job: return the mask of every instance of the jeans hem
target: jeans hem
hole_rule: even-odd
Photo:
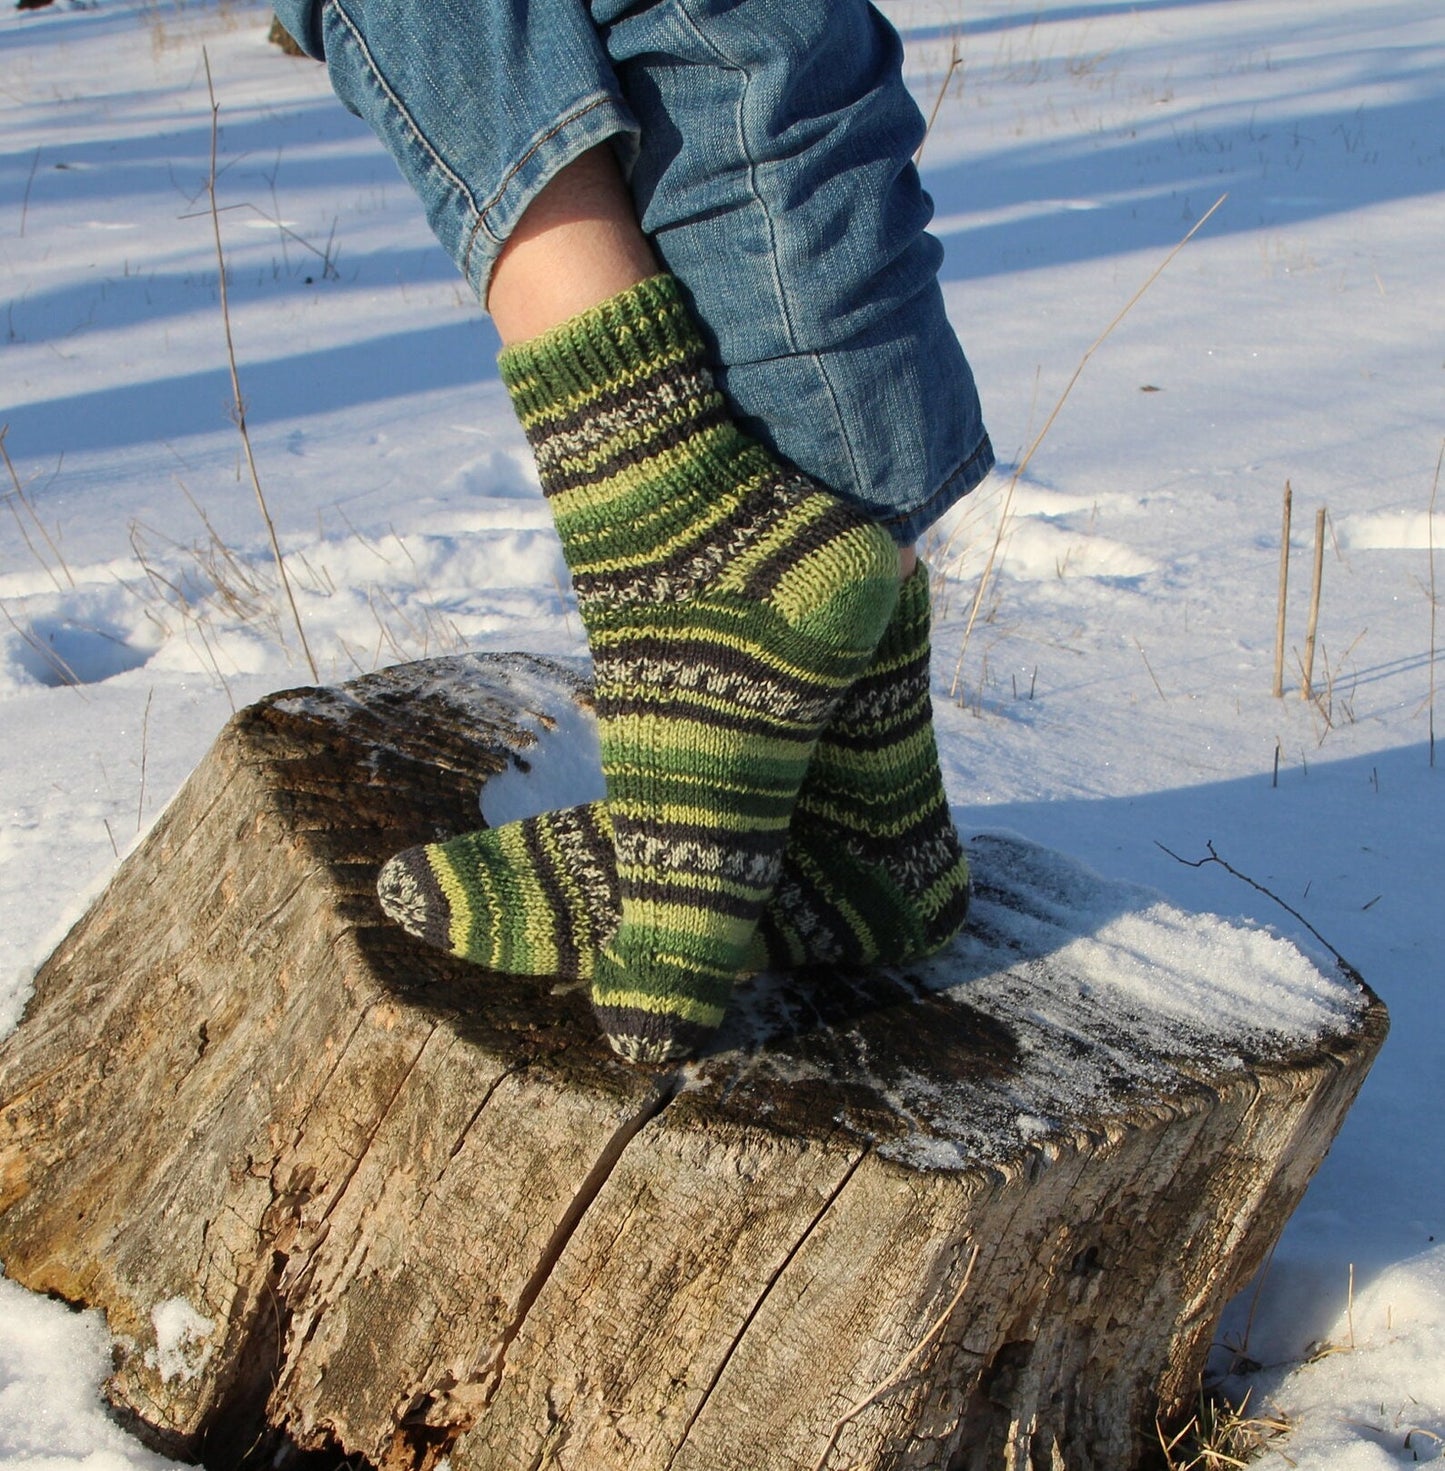
[[[881,524],[902,548],[914,545],[931,526],[954,505],[979,485],[995,466],[995,451],[986,433],[978,446],[945,479],[923,504],[913,510],[882,520]]]
[[[632,146],[641,131],[628,109],[615,94],[603,93],[580,100],[569,112],[549,124],[513,163],[488,199],[479,206],[463,248],[461,270],[484,306],[491,275],[503,247],[530,204],[559,171],[593,148],[622,137]]]

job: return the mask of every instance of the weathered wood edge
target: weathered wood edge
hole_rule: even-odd
[[[793,1136],[777,1119],[755,1119],[745,1124],[729,1114],[720,1102],[735,1080],[725,1059],[705,1063],[697,1070],[700,1084],[663,1103],[661,1114],[649,1117],[639,1139],[646,1140],[648,1129],[699,1126],[706,1099],[713,1097],[717,1106],[706,1122],[725,1146],[736,1140],[745,1141],[749,1130],[762,1130],[784,1140]],[[1367,989],[1367,1001],[1358,1035],[1324,1039],[1314,1052],[1299,1058],[1264,1063],[1256,1074],[1242,1069],[1234,1085],[1263,1094],[1271,1077],[1294,1074],[1299,1067],[1334,1066],[1344,1073],[1358,1067],[1348,1092],[1351,1097],[1365,1074],[1359,1058],[1371,1059],[1383,1040],[1386,1023],[1383,1005]],[[1020,1150],[1015,1170],[985,1167],[984,1171],[1000,1178],[1029,1175],[1059,1162],[1066,1153],[1084,1154],[1097,1149],[1113,1134],[1123,1135],[1134,1129],[1143,1129],[1159,1116],[1155,1105],[1142,1105],[1132,1114],[1126,1112],[1117,1117],[1115,1129],[1098,1132],[1084,1130],[1050,1141],[1048,1147],[1035,1146]],[[357,905],[346,901],[356,900],[360,891],[350,882],[338,886],[337,913],[344,916],[343,932],[357,951],[357,957],[343,964],[348,971],[354,964],[366,970],[375,963],[370,944],[381,935],[384,949],[395,941],[369,911],[369,872],[363,901]],[[355,864],[365,867],[371,862],[370,854],[348,852],[344,843],[338,847],[332,837],[318,840],[302,828],[296,830],[310,851],[316,875],[339,873]],[[877,1154],[866,1130],[860,1136],[864,1153],[859,1158],[860,1167],[866,1158],[868,1169],[915,1178],[919,1167],[905,1166]],[[458,1019],[463,1008],[456,995],[439,1005],[428,1005],[404,996],[435,1016],[438,1025],[448,1025],[448,1015],[460,1031],[466,1025]],[[566,1046],[555,1050],[544,1047],[527,1067],[537,1066],[539,1081],[550,1073],[552,1063],[564,1053],[571,1053],[573,1038],[569,1035]],[[596,1081],[626,1082],[637,1076],[603,1056],[604,1067]],[[919,1308],[920,1322],[935,1313],[940,1299],[946,1302],[948,1283],[941,1278],[938,1292]],[[27,1016],[34,1010],[37,1020],[46,1007],[46,990],[39,982]],[[475,768],[462,761],[455,768],[466,784],[479,779]],[[214,799],[221,802],[246,762],[240,761]],[[558,1080],[562,1087],[575,1081],[575,1055]],[[277,810],[276,819],[283,829],[294,820],[297,812]],[[1193,1106],[1202,1109],[1207,1101],[1203,1092],[1194,1097]],[[950,1339],[946,1330],[939,1340],[940,1352]],[[1292,1193],[1296,1199],[1307,1181],[1307,1176]],[[291,696],[314,696],[315,691],[296,691]],[[1312,1111],[1320,1113],[1325,1105],[1319,1101]],[[279,702],[284,696],[275,696],[267,705]],[[622,1093],[631,1094],[631,1087],[623,1086]],[[689,1124],[692,1112],[699,1116]],[[656,1103],[652,1099],[642,1112]],[[941,1178],[951,1172],[939,1171]]]

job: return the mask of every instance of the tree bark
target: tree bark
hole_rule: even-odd
[[[278,694],[235,717],[144,844],[42,969],[24,1022],[0,1047],[0,1259],[16,1281],[106,1311],[117,1345],[110,1397],[160,1448],[222,1468],[269,1461],[279,1445],[327,1447],[396,1471],[421,1471],[446,1455],[455,1471],[817,1471],[827,1468],[1118,1471],[1148,1462],[1156,1425],[1190,1404],[1221,1308],[1260,1263],[1321,1159],[1385,1034],[1385,1009],[1354,977],[1309,972],[1321,1020],[1306,1036],[1244,1014],[1222,1025],[1126,1003],[1099,978],[1156,963],[1168,986],[1196,986],[1218,959],[1186,916],[1014,839],[974,841],[975,901],[969,934],[941,957],[906,971],[760,978],[743,987],[717,1051],[665,1075],[634,1070],[609,1054],[579,987],[489,975],[422,949],[383,920],[371,891],[377,866],[398,847],[476,826],[478,787],[525,752],[537,722],[586,694],[567,667],[520,656],[465,656],[405,666],[339,688]],[[1299,954],[1279,940],[1259,945],[1261,995],[1296,982]],[[1128,920],[1128,945],[1097,924],[1106,909]]]

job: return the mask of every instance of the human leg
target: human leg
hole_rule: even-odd
[[[897,550],[885,532],[738,433],[706,370],[703,350],[671,278],[661,276],[626,291],[561,326],[504,352],[500,365],[537,459],[587,629],[621,904],[617,931],[602,947],[593,979],[594,1002],[614,1048],[640,1061],[661,1061],[693,1051],[716,1026],[777,875],[793,807],[819,735],[872,654],[897,600]]]
[[[952,503],[982,479],[994,462],[970,368],[945,313],[938,277],[942,248],[924,230],[933,209],[912,161],[925,125],[902,79],[900,38],[866,0],[589,0],[625,98],[640,127],[627,179],[654,252],[682,282],[720,368],[718,380],[746,430],[889,529],[902,549],[902,573],[912,572],[914,539]],[[932,856],[909,868],[915,891],[967,897],[967,864],[948,815],[927,699],[926,651],[922,702],[911,701],[930,759],[909,778],[914,796],[858,824],[852,839],[897,866],[904,857],[888,835],[902,832]],[[876,727],[885,756],[829,765],[834,743],[825,735],[815,762],[837,796],[849,780],[859,783],[860,805],[877,804],[869,785],[896,748]],[[898,669],[872,680],[874,694],[907,705],[913,678]],[[807,799],[795,817],[794,842],[802,872],[811,846]],[[919,610],[923,649],[927,649],[927,599]]]
[[[369,0],[365,8],[342,0],[328,0],[324,7],[304,6],[308,11],[320,10],[322,21],[316,32],[322,35],[337,89],[356,110],[368,116],[388,143],[427,204],[429,218],[465,273],[480,291],[491,285],[494,309],[500,299],[505,313],[508,294],[504,284],[509,264],[502,246],[515,237],[518,241],[517,261],[524,263],[529,252],[520,248],[527,243],[529,216],[546,204],[547,179],[561,177],[587,150],[578,144],[606,136],[629,143],[635,153],[638,147],[638,130],[632,119],[628,99],[610,93],[595,56],[585,56],[579,69],[580,81],[565,68],[545,68],[543,73],[527,71],[539,50],[570,46],[573,51],[586,52],[586,37],[577,38],[566,22],[576,14],[574,7],[476,7],[445,0],[436,9],[410,6],[403,0]],[[721,847],[715,840],[706,861],[715,865],[711,871],[697,865],[698,849],[688,855],[691,868],[683,867],[697,892],[710,888],[713,896],[705,905],[696,904],[696,893],[683,897],[659,898],[656,888],[662,866],[652,860],[620,864],[626,881],[640,886],[632,904],[633,923],[624,918],[616,951],[607,964],[626,979],[644,972],[650,977],[641,988],[612,987],[613,1002],[604,1003],[602,1009],[615,1017],[628,1010],[662,1018],[662,1033],[642,1039],[655,1056],[676,1050],[680,1035],[675,1024],[682,1021],[684,1032],[692,1019],[673,1003],[680,995],[689,1006],[696,1002],[715,1013],[717,997],[725,987],[724,973],[739,961],[739,943],[749,924],[745,915],[767,888],[757,883],[776,862],[779,814],[784,813],[796,792],[798,769],[779,777],[779,772],[797,765],[797,756],[810,745],[805,727],[795,727],[783,736],[776,727],[760,738],[754,730],[752,751],[734,729],[729,737],[735,768],[759,769],[759,755],[777,739],[792,748],[785,760],[773,749],[762,765],[771,767],[765,780],[766,792],[741,792],[743,807],[753,804],[757,809],[746,821],[755,827],[750,836],[756,842],[749,856],[749,844],[733,842],[733,861],[751,864],[744,883],[736,871],[724,871]],[[469,105],[457,109],[445,86],[438,86],[432,72],[437,71],[444,77],[455,77],[458,56],[475,64],[474,69],[464,64],[459,97],[469,101],[493,96],[495,89],[486,77],[475,74],[486,66],[510,68],[522,75],[523,85],[506,88],[509,97],[522,96],[538,107],[538,116],[516,118],[504,108],[500,119],[487,119],[486,147],[481,146],[469,123],[463,122],[458,132],[458,118],[475,110]],[[646,810],[651,803],[654,819],[660,816],[666,805],[659,793],[667,794],[669,783],[683,774],[676,770],[675,751],[664,760],[653,760],[653,770],[640,785],[651,788],[652,796],[628,798],[633,803],[619,834],[619,850],[630,842],[633,854],[647,849],[654,857],[660,850],[655,831],[649,832]],[[571,531],[563,527],[563,540],[573,567],[596,654],[599,641],[598,630],[613,620],[621,603],[615,586],[594,601],[585,585],[597,569],[588,567],[586,541],[595,539],[596,527],[581,526],[584,534],[579,541],[576,522]],[[716,484],[709,491],[707,499],[734,509],[726,511],[734,532],[747,525],[746,536],[761,537],[778,511],[760,512],[755,496],[749,510],[735,504],[740,487],[735,484],[720,493]],[[828,659],[819,659],[820,648],[815,645],[810,656],[815,711],[824,707],[815,703],[822,689],[856,654],[845,647],[860,629],[856,627],[840,641],[822,650]],[[533,25],[542,39],[540,47],[532,44],[536,37],[524,36],[521,44],[478,44],[477,33],[493,22],[504,23],[507,16],[526,27]],[[773,621],[763,641],[752,651],[774,660],[801,628],[780,628],[775,616],[780,609],[775,605],[764,610]],[[561,313],[546,303],[544,290],[533,296],[523,290],[514,297],[530,312],[540,307],[544,317],[508,331],[514,337],[526,338],[528,332],[547,325],[546,312]],[[691,587],[692,602],[705,613],[715,614],[718,591],[731,595],[736,588],[719,588],[716,578],[710,587],[705,579]],[[633,576],[646,566],[656,547],[629,546],[619,563]],[[445,34],[440,63],[435,60],[437,47],[416,44],[415,28],[420,25]],[[803,548],[778,543],[775,537],[770,542],[774,568],[794,562]],[[635,779],[627,748],[637,744],[621,734],[615,743],[625,759],[615,767],[627,766],[626,785]],[[511,160],[499,182],[485,176],[488,158]],[[542,462],[556,449],[549,434],[533,435]],[[873,345],[851,339],[838,348],[844,355],[867,356],[862,350]],[[605,401],[618,385],[591,381],[582,396],[601,392]],[[568,363],[565,376],[568,380],[568,403],[575,403],[576,363]],[[704,928],[713,930],[699,942],[693,923],[699,908],[707,912]],[[811,345],[795,338],[789,347],[799,362],[811,354]],[[685,239],[696,221],[674,222],[673,240]],[[688,921],[686,943],[679,946],[674,930],[680,916]],[[715,557],[721,549],[715,542],[708,548],[706,534],[698,544],[702,557]],[[696,642],[704,642],[695,616],[684,619]],[[563,21],[561,40],[554,36],[550,11],[557,11]],[[701,665],[685,671],[693,678],[709,678],[705,657]],[[598,259],[598,252],[583,250],[574,256],[586,266]],[[901,541],[909,512],[894,516],[896,534]],[[696,981],[704,975],[709,977],[702,989],[711,988],[712,1000],[699,996]],[[316,46],[312,32],[304,25],[292,29]],[[640,996],[647,1004],[640,1008],[618,1003],[616,997],[630,1002]],[[632,719],[632,729],[653,719],[657,712],[653,709],[640,722]],[[583,355],[589,359],[589,369],[596,366],[592,343]],[[811,503],[816,490],[800,491],[796,485],[792,488]],[[851,574],[842,580],[856,591],[857,577]],[[686,437],[705,427],[696,423],[683,431]],[[620,643],[631,643],[638,629],[635,625]],[[763,271],[772,271],[779,261],[762,262]],[[936,500],[941,491],[935,486],[924,493]],[[599,685],[604,683],[603,659],[599,659]],[[830,393],[835,386],[824,376],[823,388]],[[964,489],[955,473],[952,477],[953,489]],[[720,753],[710,749],[707,759],[715,763]],[[647,412],[641,406],[629,404],[629,412]],[[554,504],[558,504],[575,486],[566,492],[558,492]],[[593,583],[594,590],[608,581],[605,575]],[[618,721],[618,731],[628,725],[629,716]],[[288,9],[294,9],[302,0],[288,0]],[[795,503],[790,513],[795,523],[799,520]],[[831,673],[822,668],[829,660],[834,661]],[[860,579],[865,584],[874,579],[869,572]],[[684,976],[681,984],[677,985],[679,963]],[[529,132],[527,124],[539,120],[540,124]],[[972,463],[977,468],[980,452],[974,453]],[[573,220],[569,224],[587,226],[589,222]],[[624,324],[628,333],[634,335],[632,323]],[[704,418],[714,412],[711,407],[703,409]],[[763,604],[754,598],[753,613]],[[657,643],[656,628],[647,629]],[[844,592],[841,584],[834,590],[839,597]],[[503,78],[515,85],[518,76]],[[889,315],[896,315],[895,305],[888,307]],[[580,347],[574,339],[569,350]],[[708,722],[696,721],[700,730]],[[911,253],[916,267],[917,250]],[[670,899],[679,899],[669,910]],[[811,556],[815,568],[820,559]],[[607,570],[615,575],[617,565]],[[802,611],[802,622],[810,621]],[[774,575],[769,570],[765,582]]]
[[[659,1061],[691,1051],[716,1024],[777,876],[793,806],[819,734],[877,643],[896,597],[897,553],[885,533],[776,461],[734,429],[705,368],[701,344],[671,280],[656,276],[610,154],[595,149],[561,170],[531,204],[494,267],[487,302],[505,342],[501,368],[536,455],[589,635],[619,896],[617,929],[603,941],[592,976],[595,1003],[613,1046],[638,1060]]]
[[[904,547],[986,474],[993,460],[971,371],[946,313],[938,280],[944,250],[925,230],[933,209],[912,160],[926,125],[902,78],[902,46],[896,32],[865,0],[589,0],[623,96],[638,125],[626,175],[642,226],[660,260],[681,282],[741,428],[884,525]]]
[[[533,339],[659,273],[660,268],[637,223],[632,203],[622,184],[612,152],[600,147],[589,150],[559,170],[531,202],[501,250],[490,279],[486,303],[505,348]]]
[[[423,11],[388,0],[326,0],[318,29],[338,91],[374,124],[428,204],[428,215],[469,276],[481,284],[506,340],[501,369],[536,454],[590,639],[621,900],[620,920],[597,965],[593,996],[613,1046],[639,1060],[660,1060],[690,1051],[715,1024],[776,876],[791,810],[820,729],[873,650],[897,596],[897,551],[889,536],[737,432],[708,374],[702,345],[670,278],[644,279],[652,265],[609,156],[568,151],[555,140],[597,114],[626,121],[626,107],[563,79],[556,124],[532,129],[504,118],[487,126],[515,143],[533,137],[508,182],[544,147],[556,167],[521,209],[484,272],[474,265],[509,185],[485,191],[456,163],[477,165],[476,141],[457,128],[415,30]],[[486,26],[446,0],[446,16],[475,41]],[[460,51],[453,34],[435,67],[445,75]],[[528,96],[532,77],[504,79]],[[500,52],[521,67],[516,47]],[[537,37],[551,45],[539,15]]]

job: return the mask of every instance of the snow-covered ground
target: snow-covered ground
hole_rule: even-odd
[[[935,695],[950,789],[964,829],[1008,828],[1192,908],[1241,915],[1303,933],[1270,899],[1201,859],[1207,846],[1292,905],[1362,971],[1391,1007],[1394,1032],[1255,1295],[1226,1326],[1259,1363],[1251,1405],[1289,1416],[1293,1434],[1261,1464],[1347,1471],[1438,1459],[1445,1430],[1445,1084],[1438,1017],[1445,804],[1429,746],[1434,685],[1435,489],[1445,429],[1441,324],[1445,321],[1445,11],[1433,0],[891,0],[926,111],[958,56],[922,161],[938,210],[949,307],[978,374],[1000,458],[1019,463],[1097,338],[1219,196],[1225,201],[1091,357],[1021,477],[998,474],[936,532]],[[455,647],[583,652],[558,545],[493,364],[496,342],[379,146],[331,97],[322,69],[265,45],[266,11],[242,1],[62,0],[41,12],[0,14],[0,422],[19,483],[0,481],[0,1031],[19,1020],[34,968],[196,763],[233,707],[309,677],[279,592],[233,421],[207,195],[212,127],[203,46],[220,111],[217,183],[241,378],[258,465],[323,680]],[[97,1390],[108,1360],[103,1326],[0,1281],[0,1469],[163,1465],[105,1419]],[[1271,695],[1281,504],[1286,481],[1295,496],[1285,697]],[[1300,695],[1315,513],[1327,511],[1314,699]],[[970,606],[997,542],[992,574],[970,630]]]

